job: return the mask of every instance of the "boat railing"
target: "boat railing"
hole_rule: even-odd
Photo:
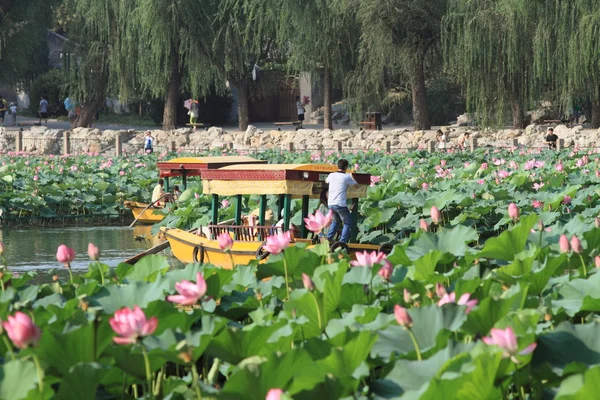
[[[208,225],[208,229],[213,240],[215,240],[221,233],[228,233],[233,236],[234,239],[240,241],[264,241],[267,237],[275,235],[283,232],[282,227],[278,226],[251,226],[243,225],[245,226],[233,225]]]

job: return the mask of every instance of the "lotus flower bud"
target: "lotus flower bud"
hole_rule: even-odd
[[[306,289],[309,291],[313,291],[314,289],[314,284],[310,277],[307,274],[303,273],[302,274],[302,281],[305,289]]]
[[[518,220],[519,218],[519,210],[515,203],[510,203],[508,207],[508,212],[509,218],[510,218],[514,221]]]
[[[600,256],[596,256],[594,260],[595,264],[596,269],[597,268],[600,268]]]
[[[89,242],[88,247],[88,254],[89,258],[93,261],[97,261],[99,259],[100,253],[99,248],[93,244]]]
[[[544,225],[542,220],[539,220],[538,223],[538,229],[540,232],[544,231]]]
[[[403,292],[403,296],[405,303],[409,304],[410,303],[412,302],[412,297],[410,292],[405,288]]]
[[[568,238],[564,234],[560,236],[559,241],[559,248],[561,253],[566,253],[570,252],[570,246]]]
[[[5,246],[3,242],[0,241],[0,255],[2,255],[3,254],[5,250]]]
[[[595,220],[595,226],[597,229],[600,228],[600,218],[596,217]]]
[[[438,283],[436,285],[436,295],[441,298],[442,297],[447,293],[446,289],[442,284]]]
[[[424,232],[428,232],[429,230],[429,224],[423,219],[421,219],[420,222],[420,229],[424,231]]]
[[[571,249],[572,249],[574,253],[579,254],[583,251],[581,243],[577,236],[573,236],[570,241]]]
[[[399,325],[405,328],[409,327],[413,323],[412,319],[405,308],[398,305],[395,305],[394,310],[395,318]]]
[[[430,212],[433,223],[438,224],[441,220],[441,215],[440,211],[436,206],[432,206]]]

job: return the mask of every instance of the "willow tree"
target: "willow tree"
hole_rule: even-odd
[[[213,68],[217,70],[222,78],[227,80],[229,84],[237,89],[238,101],[238,118],[240,130],[246,130],[249,123],[249,106],[250,90],[254,83],[252,79],[253,65],[272,62],[275,42],[274,21],[266,1],[258,0],[221,0],[212,23],[214,34],[212,42],[212,48],[204,48],[202,53],[207,55]]]
[[[316,0],[305,2],[294,0],[265,0],[277,20],[277,38],[279,46],[286,50],[288,68],[295,72],[308,72],[314,77],[323,76],[322,80],[324,107],[324,127],[332,130],[332,91],[334,85],[343,88],[347,72],[352,68],[356,54],[355,50],[358,42],[359,31],[356,27],[355,13],[353,9],[344,7],[344,3],[340,0]]]
[[[52,9],[57,4],[58,0],[0,0],[0,81],[17,83],[38,73],[43,71],[47,64],[47,51],[45,38],[48,30],[52,23]]]
[[[88,127],[92,124],[98,109],[104,106],[111,76],[110,63],[116,57],[126,16],[132,10],[127,7],[128,3],[105,0],[66,0],[64,4],[71,13],[72,18],[65,27],[66,33],[70,39],[66,44],[63,60],[64,67],[67,72],[67,84],[65,88],[66,95],[74,97],[81,106],[81,111],[73,122],[71,127]]]
[[[443,39],[446,68],[457,76],[465,88],[468,111],[476,114],[483,125],[501,124],[509,109],[512,114],[512,121],[515,128],[524,128],[526,106],[534,93],[535,86],[532,79],[533,59],[533,40],[538,20],[537,1],[507,0],[449,0],[447,16],[443,20]]]
[[[354,99],[355,113],[361,113],[364,107],[375,108],[388,96],[391,86],[408,86],[412,97],[414,129],[430,129],[431,125],[428,112],[426,88],[427,67],[436,65],[433,58],[439,48],[441,20],[446,10],[446,0],[345,0],[347,8],[356,12],[361,32],[357,70],[350,75],[351,85],[348,95]]]
[[[540,22],[537,27],[533,48],[535,56],[535,75],[541,85],[546,85],[554,95],[555,99],[568,110],[577,100],[590,101],[592,106],[592,127],[600,128],[600,38],[598,34],[600,30],[600,0],[581,0],[563,1],[553,0],[545,2],[541,12]]]

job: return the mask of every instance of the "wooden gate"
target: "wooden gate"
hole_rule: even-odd
[[[259,98],[250,99],[249,110],[249,119],[253,122],[297,121],[296,98],[299,94],[299,88],[279,87],[279,93]]]

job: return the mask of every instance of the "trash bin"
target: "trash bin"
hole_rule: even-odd
[[[366,121],[369,122],[373,123],[376,130],[382,130],[382,121],[381,112],[369,112],[367,113],[366,114]]]

